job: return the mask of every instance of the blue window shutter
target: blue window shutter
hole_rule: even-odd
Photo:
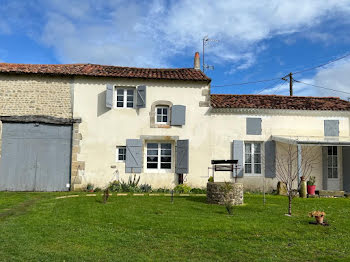
[[[173,105],[171,108],[171,125],[174,126],[180,126],[185,125],[186,111],[186,106],[180,105]]]
[[[113,102],[114,98],[113,100],[114,91],[113,89],[114,89],[112,84],[107,84],[106,89],[106,107],[109,108],[113,108]]]
[[[322,162],[323,176],[322,174],[323,180],[323,190],[327,190],[328,171],[328,148],[327,146],[323,146],[322,149]]]
[[[261,122],[262,122],[261,118],[246,118],[246,134],[249,135],[261,135],[262,130],[261,127]]]
[[[339,120],[324,120],[324,135],[327,136],[339,136]]]
[[[137,90],[137,98],[136,107],[139,108],[145,108],[146,106],[146,86],[144,85],[140,85],[139,87],[138,85],[136,92]]]
[[[177,140],[176,147],[176,158],[175,171],[178,175],[179,174],[189,173],[189,140]]]
[[[342,148],[342,155],[343,173],[343,190],[347,192],[350,192],[350,160],[349,162],[350,156],[350,147],[344,146]]]
[[[276,145],[275,141],[266,141],[265,144],[265,177],[268,178],[275,178],[276,176]]]
[[[125,168],[125,172],[128,173],[141,173],[142,171],[142,148],[143,144],[141,139],[127,139],[126,142],[126,151]]]
[[[243,177],[243,157],[243,141],[239,140],[233,140],[232,145],[232,159],[234,160],[238,160],[238,166],[237,173],[237,177]],[[236,171],[234,171],[234,175],[236,175]]]

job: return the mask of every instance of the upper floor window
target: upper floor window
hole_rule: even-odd
[[[134,94],[135,90],[132,88],[116,88],[116,107],[119,108],[133,108],[134,106]]]
[[[169,106],[157,106],[156,109],[156,123],[159,124],[169,124]]]
[[[246,142],[244,147],[245,153],[245,161],[244,170],[246,174],[261,174],[261,143],[259,142]]]

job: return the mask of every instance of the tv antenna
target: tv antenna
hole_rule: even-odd
[[[209,65],[205,64],[205,46],[209,45],[212,42],[219,42],[219,40],[213,39],[211,39],[207,36],[206,36],[202,39],[203,43],[203,52],[202,56],[203,64],[202,66],[203,74],[207,68],[209,70],[214,70],[214,66],[213,65]]]

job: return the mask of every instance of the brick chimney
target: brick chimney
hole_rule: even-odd
[[[200,70],[200,59],[199,52],[196,52],[194,58],[194,69]]]

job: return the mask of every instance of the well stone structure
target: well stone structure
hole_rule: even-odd
[[[211,204],[215,204],[224,205],[226,200],[230,201],[232,205],[242,205],[244,197],[243,196],[243,184],[241,183],[228,183],[228,185],[224,182],[208,182],[207,185],[207,202]],[[226,193],[224,189],[226,186],[230,187],[230,190]]]

